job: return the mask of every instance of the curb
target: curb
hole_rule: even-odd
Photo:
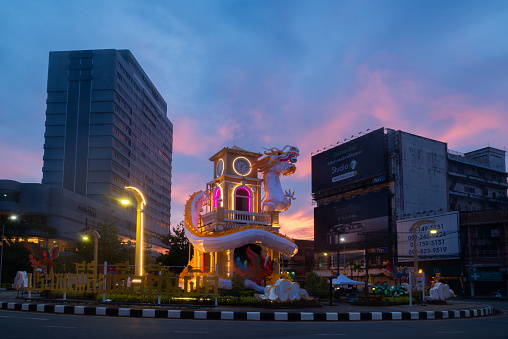
[[[0,302],[0,309],[5,310],[81,315],[110,316],[148,318],[187,319],[214,320],[236,320],[259,321],[339,321],[392,320],[420,320],[466,318],[492,315],[494,311],[492,305],[483,308],[464,310],[434,311],[408,312],[349,312],[345,313],[327,312],[259,312],[207,311],[174,310],[142,309],[96,307],[40,304],[5,302]]]

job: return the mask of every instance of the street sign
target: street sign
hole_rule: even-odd
[[[469,272],[469,277],[470,281],[476,282],[477,281],[502,281],[502,273],[498,271],[476,271],[474,272]]]

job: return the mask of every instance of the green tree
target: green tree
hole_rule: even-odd
[[[29,260],[30,253],[24,246],[22,242],[15,241],[11,241],[6,239],[4,242],[5,247],[3,253],[2,280],[2,285],[10,288],[16,275],[17,271],[27,271],[27,273],[32,273],[33,269]]]
[[[347,264],[347,265],[345,266],[350,267],[351,271],[351,277],[353,277],[353,272],[358,272],[358,273],[363,271],[363,268],[361,263],[360,263],[356,260],[350,260]]]
[[[120,236],[120,230],[110,219],[103,219],[93,226],[89,227],[90,230],[94,230],[98,232],[100,236],[98,243],[98,264],[101,265],[105,260],[109,265],[113,265],[127,261],[134,266],[135,262],[135,248],[133,244],[123,243]],[[90,262],[94,260],[95,235],[93,232],[89,232],[88,240],[79,239],[76,244],[76,254],[71,255],[61,256],[55,260],[54,271],[60,273],[75,272],[75,263],[79,263],[83,261]],[[144,257],[149,259],[149,255]],[[83,229],[83,233],[87,230]],[[144,261],[146,265],[147,260]]]
[[[306,273],[305,282],[305,289],[308,290],[316,292],[319,290],[320,281],[320,277],[317,273],[313,271],[310,271]]]
[[[189,246],[191,246],[188,239],[185,234],[184,223],[183,220],[166,235],[161,237],[161,241],[165,244],[171,247],[167,254],[159,256],[156,260],[164,266],[180,266],[180,268],[171,269],[175,273],[180,273],[183,269],[184,266],[187,266],[189,259]]]
[[[99,221],[96,226],[91,228],[99,233],[100,237],[98,243],[98,265],[106,261],[110,264],[114,264],[128,261],[133,264],[135,260],[135,247],[130,244],[124,244],[120,239],[119,228],[109,221]],[[80,239],[77,243],[77,254],[84,260],[88,262],[93,260],[95,241],[93,233],[91,235],[87,241]]]

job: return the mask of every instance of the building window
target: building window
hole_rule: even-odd
[[[239,211],[243,211],[250,212],[250,203],[251,197],[250,192],[247,188],[243,187],[240,187],[236,190],[235,195],[235,210]]]
[[[19,203],[19,192],[14,191],[10,190],[0,190],[0,201],[9,201]]]
[[[472,194],[476,194],[475,188],[473,187],[471,187],[465,186],[465,192],[468,193]]]
[[[478,250],[478,257],[481,258],[494,258],[498,257],[498,251],[496,250]]]

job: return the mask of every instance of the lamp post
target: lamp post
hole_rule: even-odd
[[[409,231],[414,233],[413,234],[413,240],[414,260],[414,270],[415,274],[418,273],[418,264],[417,243],[417,236],[416,232],[419,227],[425,224],[435,224],[435,221],[431,220],[421,220],[416,222],[410,227]]]
[[[93,233],[94,235],[95,240],[94,249],[94,260],[98,265],[98,239],[100,238],[100,234],[95,230],[91,229],[86,231],[88,233]],[[89,238],[85,236],[83,239],[86,240]]]
[[[136,237],[135,260],[135,276],[142,276],[143,272],[143,216],[143,209],[146,204],[146,201],[141,191],[134,187],[128,186],[124,188],[131,192],[134,196],[137,202],[137,207],[136,230]],[[122,200],[122,203],[127,204],[129,203],[128,200]]]
[[[346,250],[345,252],[346,245],[345,240],[347,240],[343,237],[341,237],[340,240],[340,242],[342,242],[344,246],[343,253],[343,258],[344,272],[344,276],[346,272]]]
[[[3,261],[4,240],[4,234],[5,226],[7,222],[17,220],[17,216],[16,215],[13,215],[9,216],[8,220],[4,221],[2,225],[2,244],[0,258],[0,286],[1,288],[2,279]]]

